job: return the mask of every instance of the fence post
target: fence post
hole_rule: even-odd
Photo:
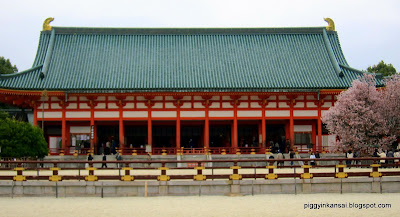
[[[93,163],[90,162],[89,165],[89,167],[85,169],[89,171],[89,175],[87,176],[85,176],[85,180],[88,181],[98,181],[98,177],[94,175],[94,170],[98,169],[93,167]]]
[[[202,174],[202,170],[206,168],[201,166],[201,162],[198,162],[198,166],[193,169],[197,170],[197,175],[195,175],[193,179],[196,181],[201,181],[206,180],[206,176]]]
[[[14,171],[17,171],[17,175],[13,177],[13,180],[16,181],[26,181],[26,176],[23,176],[23,172],[25,169],[23,168],[21,163],[18,163],[18,166],[14,168]]]
[[[336,165],[336,169],[337,167],[339,171],[335,174],[335,177],[338,178],[347,178],[348,176],[348,174],[344,172],[344,167],[345,169],[346,165],[340,164],[338,165]]]
[[[309,162],[305,161],[305,165],[300,166],[304,169],[304,171],[302,175],[301,173],[301,178],[304,179],[312,179],[313,177],[313,173],[312,175],[309,171],[310,168],[312,168],[312,166],[307,164]]]
[[[129,163],[126,163],[126,167],[124,167],[121,169],[125,171],[125,175],[121,177],[121,181],[134,181],[134,177],[130,175],[130,170],[133,170],[133,168],[129,167]]]
[[[277,179],[278,177],[278,175],[276,174],[274,174],[274,168],[275,168],[277,167],[273,165],[274,163],[274,161],[269,161],[267,166],[265,167],[269,170],[267,176],[266,174],[265,179]]]
[[[236,155],[240,155],[241,154],[241,150],[240,149],[236,149]]]
[[[233,169],[233,173],[234,174],[230,175],[229,179],[232,180],[240,180],[242,179],[242,175],[239,175],[238,173],[238,169],[242,168],[239,166],[237,166],[237,162],[235,160],[234,164],[235,165],[229,168],[232,169]]]
[[[224,149],[221,150],[221,155],[226,155],[226,150]]]
[[[160,181],[168,181],[170,180],[170,176],[166,175],[166,170],[170,169],[167,167],[165,167],[165,163],[162,163],[162,167],[161,167],[157,169],[161,170],[161,175],[157,177],[157,180]]]
[[[372,168],[372,172],[370,173],[370,177],[377,178],[377,177],[381,177],[382,175],[382,173],[378,171],[378,168],[382,165],[378,164],[373,164],[369,166],[373,167]]]
[[[58,175],[58,170],[60,170],[62,169],[57,167],[57,163],[54,163],[54,167],[50,168],[51,171],[53,171],[53,175],[49,177],[49,181],[57,182],[62,180],[62,177]]]

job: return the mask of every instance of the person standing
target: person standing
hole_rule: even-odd
[[[310,159],[316,159],[316,157],[314,153],[315,152],[311,152],[310,157]],[[311,160],[310,163],[312,166],[315,166],[315,161],[313,160]]]
[[[317,150],[315,154],[316,159],[320,159],[320,154],[318,150]],[[321,163],[318,161],[316,161],[316,165],[319,165]]]
[[[294,159],[295,157],[295,153],[293,149],[290,149],[290,151],[289,155],[290,159]],[[291,161],[291,166],[293,166],[293,161]]]
[[[279,161],[280,159],[284,159],[284,157],[280,150],[278,150],[277,159],[278,159],[277,164],[277,166],[281,165],[279,166],[284,166],[284,161]]]
[[[354,156],[351,150],[349,150],[346,154],[346,158],[353,158]],[[348,168],[351,164],[353,162],[351,161],[353,160],[346,160],[346,164]]]
[[[391,149],[387,152],[387,156],[385,157],[387,157],[390,158],[388,157],[393,158],[394,157],[394,153]],[[393,160],[389,160],[386,162],[390,165],[394,164],[393,163]]]
[[[105,163],[107,159],[106,160],[106,156],[104,152],[103,154],[102,161],[103,161],[102,165],[102,169],[103,167],[107,168],[107,164]]]
[[[394,156],[396,158],[400,158],[400,153],[398,149],[396,151],[395,149]],[[397,169],[399,165],[399,159],[396,159],[394,160],[395,166]]]
[[[119,152],[116,152],[116,159],[117,161],[121,161],[122,159],[121,154],[120,156]],[[120,168],[120,163],[117,163],[117,167]]]
[[[88,156],[88,160],[87,158],[88,161],[92,161],[93,159],[92,155],[90,153]],[[89,163],[86,163],[85,167],[88,168],[90,166]]]
[[[380,152],[378,154],[379,157],[382,158],[386,158],[386,153],[384,151],[380,150]],[[380,162],[381,165],[384,165],[386,163],[385,159],[381,159]]]

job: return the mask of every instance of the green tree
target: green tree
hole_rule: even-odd
[[[371,73],[380,73],[384,76],[390,76],[396,74],[396,70],[393,66],[392,64],[387,64],[382,60],[378,65],[370,66],[368,67],[367,71]]]
[[[10,74],[18,72],[18,70],[15,64],[13,67],[9,59],[6,59],[2,56],[0,56],[0,74]]]
[[[41,158],[47,155],[48,151],[48,146],[45,140],[41,129],[30,124],[26,122],[17,121],[17,120],[9,118],[7,113],[3,112],[0,112],[0,143],[1,151],[0,156],[5,157],[10,157],[19,158],[24,157]]]

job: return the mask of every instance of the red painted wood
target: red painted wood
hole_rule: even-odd
[[[318,108],[318,117],[317,121],[318,129],[318,141],[317,148],[321,153],[322,149],[322,129],[321,112],[321,103],[319,103]]]
[[[66,138],[67,130],[65,115],[66,117],[65,106],[63,106],[62,115],[62,149],[65,150],[66,146]],[[42,118],[44,118],[43,116]]]

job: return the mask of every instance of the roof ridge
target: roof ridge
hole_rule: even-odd
[[[229,27],[225,28],[217,27],[205,28],[201,27],[179,28],[152,28],[148,27],[138,28],[112,27],[59,27],[55,26],[51,28],[56,30],[58,34],[123,34],[146,34],[144,35],[153,34],[185,34],[189,35],[208,34],[275,34],[279,33],[286,34],[322,34],[322,30],[326,27],[249,27]],[[45,32],[51,32],[49,31],[42,31]],[[333,30],[328,32],[334,32]]]

